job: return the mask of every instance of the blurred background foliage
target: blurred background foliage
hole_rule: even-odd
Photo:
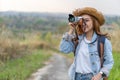
[[[9,59],[15,57],[20,54],[22,54],[22,52],[26,52],[28,49],[28,51],[34,48],[53,48],[57,49],[59,48],[59,44],[62,37],[62,34],[69,30],[68,23],[67,17],[68,19],[68,14],[58,13],[37,13],[13,12],[7,11],[9,12],[0,12],[0,49],[0,54],[1,60]],[[120,33],[119,35],[120,27],[120,16],[109,15],[105,15],[105,17],[106,21],[104,26],[102,27],[102,31],[109,33],[111,37],[111,41],[113,46],[113,51],[120,51],[119,47],[120,47],[119,41]]]
[[[63,33],[64,33],[69,30],[68,22],[67,17],[68,19],[68,14],[58,13],[37,13],[19,12],[13,12],[9,11],[7,12],[0,12],[0,66],[4,66],[8,61],[14,60],[22,58],[27,55],[34,53],[35,50],[51,50],[58,51],[61,38],[62,38]],[[102,28],[101,26],[102,31],[105,32],[109,33],[111,37],[111,40],[113,48],[113,52],[118,53],[120,53],[120,41],[119,43],[120,37],[120,16],[110,15],[105,15],[105,20],[106,18],[105,26],[104,24]],[[5,75],[5,77],[7,73],[2,74],[2,76]],[[115,80],[117,80],[118,77],[114,77]],[[4,79],[7,79],[10,75]],[[48,53],[50,53],[51,52],[47,52]],[[41,55],[42,57],[43,57],[43,55]],[[117,65],[118,68],[119,65]],[[1,68],[0,71],[2,71]],[[12,80],[14,79],[9,79]],[[45,52],[43,51],[45,53],[47,53]],[[44,58],[45,56],[44,54]],[[119,68],[118,70],[120,70]],[[24,80],[24,78],[22,79]],[[112,78],[110,79],[112,80]],[[1,78],[1,75],[0,76]],[[3,79],[5,78],[2,78]]]

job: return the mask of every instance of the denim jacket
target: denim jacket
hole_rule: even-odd
[[[112,53],[112,46],[110,42],[107,38],[105,39],[104,48],[104,53],[103,57],[104,57],[103,67],[101,69],[100,64],[100,60],[97,47],[97,42],[99,42],[95,39],[97,39],[97,34],[94,32],[92,39],[92,42],[95,42],[92,44],[88,44],[88,46],[90,57],[91,66],[93,75],[95,75],[101,71],[105,73],[107,77],[109,75],[110,71],[111,70],[114,63]],[[75,47],[71,39],[75,36],[73,35],[68,35],[67,33],[65,34],[64,34],[60,44],[60,51],[67,54],[68,53],[72,52],[74,51]],[[83,38],[83,36],[86,34],[83,34],[78,36],[79,40],[79,43],[76,49],[76,53],[75,53],[76,55],[74,59],[73,63],[69,69],[69,76],[71,80],[74,80],[75,78],[75,72],[76,58],[78,51],[80,47],[80,43]]]

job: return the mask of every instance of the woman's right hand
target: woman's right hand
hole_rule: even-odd
[[[70,26],[70,29],[68,33],[69,35],[73,34],[74,30],[76,26],[76,24],[72,23],[67,24]]]

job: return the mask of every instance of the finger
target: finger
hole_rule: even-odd
[[[91,80],[94,80],[94,78],[93,76]]]
[[[70,26],[74,24],[72,23],[68,23]]]
[[[71,30],[72,28],[74,31],[75,27],[74,24],[69,24]]]
[[[98,80],[97,76],[95,76],[91,79],[94,80]]]
[[[100,80],[101,76],[97,75],[95,76],[95,80]]]
[[[70,26],[75,27],[76,25],[77,24],[71,23],[69,23]]]
[[[99,78],[100,77],[96,76],[95,75],[94,80],[99,80]]]

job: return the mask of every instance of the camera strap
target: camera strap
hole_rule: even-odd
[[[75,29],[75,33],[76,37],[72,39],[73,44],[74,42],[75,47],[74,52],[74,57],[75,55],[77,46],[79,42],[79,40],[76,28]]]

